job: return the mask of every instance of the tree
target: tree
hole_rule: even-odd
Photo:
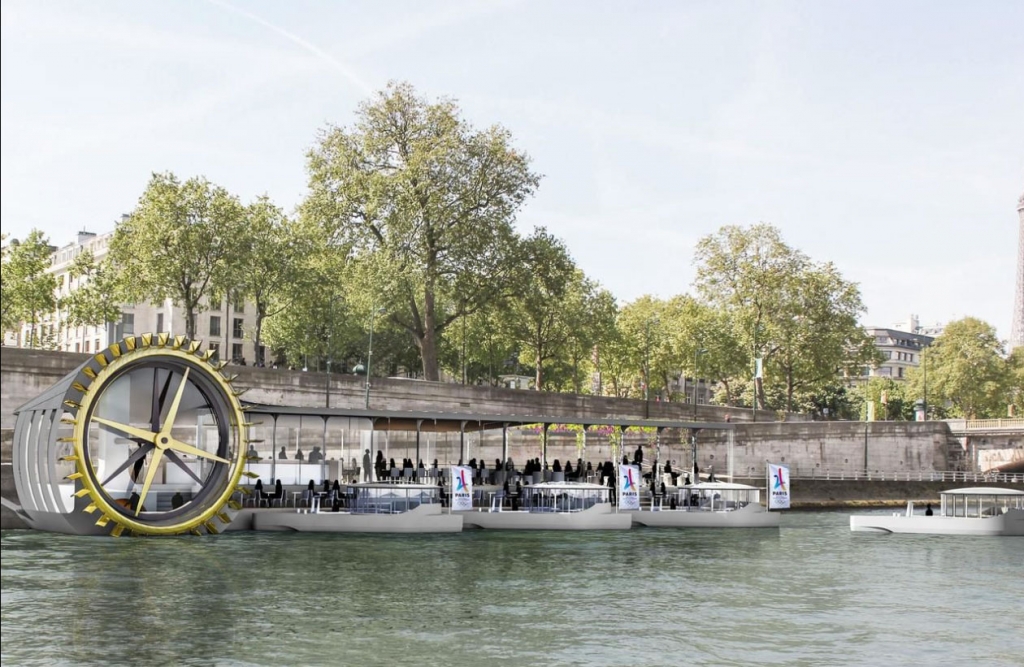
[[[38,230],[32,230],[23,242],[12,241],[3,256],[2,297],[2,319],[4,331],[15,331],[22,322],[30,323],[29,347],[35,347],[40,340],[37,325],[44,314],[53,312],[56,305],[55,290],[57,286],[57,278],[48,271],[53,250],[44,234]]]
[[[410,84],[393,84],[360,107],[355,128],[331,127],[308,154],[310,193],[303,205],[303,215],[337,231],[339,238],[359,256],[372,256],[382,282],[373,287],[391,322],[409,332],[420,353],[425,379],[438,380],[438,340],[454,321],[510,294],[517,282],[519,242],[512,225],[517,210],[539,184],[539,177],[530,171],[528,157],[512,147],[510,134],[497,125],[478,132],[463,119],[455,103],[446,99],[432,104],[418,96]]]
[[[153,174],[133,213],[117,227],[110,244],[109,258],[125,275],[121,283],[122,299],[129,302],[158,301],[169,298],[186,312],[186,336],[195,338],[197,314],[206,308],[211,299],[218,300],[232,288],[244,211],[236,196],[200,177],[191,178],[183,183],[172,173]]]
[[[542,227],[524,242],[524,255],[526,276],[517,296],[509,300],[503,320],[511,338],[520,349],[529,351],[532,357],[535,375],[535,389],[543,389],[544,374],[543,369],[545,362],[555,359],[563,350],[569,336],[569,327],[564,315],[569,284],[575,274],[575,266],[563,243],[549,234]]]
[[[1024,408],[1024,346],[1019,346],[1013,349],[1007,360],[1008,371],[1007,404],[1014,406],[1013,416],[1017,414]]]
[[[118,320],[122,315],[117,298],[119,290],[119,273],[109,260],[97,263],[91,250],[85,249],[76,256],[68,273],[69,284],[77,281],[77,285],[69,285],[69,293],[60,299],[58,305],[65,313],[64,322],[67,327],[94,326]]]
[[[288,308],[296,294],[289,286],[301,281],[299,265],[301,258],[311,255],[313,244],[309,237],[300,234],[295,223],[289,220],[265,195],[245,208],[244,223],[239,231],[237,263],[237,288],[239,294],[252,300],[255,310],[254,355],[256,366],[266,363],[262,356],[262,334],[265,321]]]
[[[927,394],[929,403],[949,402],[953,415],[969,419],[1001,416],[1005,412],[1010,382],[1009,366],[1004,358],[1004,348],[993,327],[980,319],[968,317],[948,324],[943,332],[922,354],[922,364],[927,364]],[[925,372],[920,368],[910,371],[911,388],[914,398],[922,398],[925,393]]]
[[[871,409],[875,419],[884,421],[889,420],[899,420],[908,421],[914,419],[914,401],[911,397],[912,393],[906,383],[897,381],[891,378],[875,376],[855,389],[856,401],[860,406],[860,419],[867,419],[869,412],[868,405],[874,405]]]
[[[734,324],[724,309],[710,306],[688,296],[675,297],[677,314],[671,332],[674,357],[691,378],[704,377],[721,385],[722,391],[721,402],[727,405],[733,405],[736,398],[737,383],[735,378],[743,376],[748,370],[750,361],[749,355],[741,340],[736,334]]]
[[[563,315],[567,329],[565,360],[569,370],[572,390],[578,394],[584,391],[582,380],[584,369],[592,359],[598,358],[595,352],[600,350],[606,342],[613,339],[618,308],[613,295],[594,281],[586,277],[582,270],[577,269],[569,284],[563,304]]]
[[[764,408],[767,392],[775,396],[776,406],[792,409],[797,391],[812,391],[816,385],[828,384],[844,366],[857,366],[872,354],[865,332],[856,322],[864,308],[857,285],[844,280],[832,264],[816,264],[803,254],[785,244],[778,230],[770,225],[760,224],[747,229],[731,226],[701,240],[696,250],[698,291],[710,305],[725,310],[738,338],[753,357],[763,360],[764,380],[756,384],[755,402]],[[765,383],[774,385],[766,392]]]

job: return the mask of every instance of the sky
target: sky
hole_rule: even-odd
[[[564,240],[579,265],[625,303],[647,293],[664,298],[692,290],[694,244],[723,226],[771,223],[787,242],[820,262],[830,261],[861,288],[867,325],[891,326],[917,313],[923,325],[979,316],[1009,338],[1019,229],[1016,207],[1024,185],[1024,3],[1007,0],[976,2],[671,2],[504,0],[490,2],[186,0],[174,3],[25,1],[2,3],[2,109],[0,218],[3,232],[17,238],[39,227],[56,246],[71,242],[78,230],[110,231],[121,214],[132,211],[152,172],[205,177],[248,200],[264,194],[293,211],[306,192],[305,155],[325,127],[352,125],[358,105],[393,81],[408,81],[429,99],[454,98],[474,126],[503,125],[543,176],[540,187],[517,217],[524,234],[541,225]]]

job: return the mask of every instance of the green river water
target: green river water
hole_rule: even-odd
[[[130,539],[83,538],[24,531],[2,533],[2,665],[274,665],[1024,665],[1024,539],[853,534],[846,513],[786,513],[778,530],[659,530],[565,533],[479,531],[437,536],[310,535],[238,533],[209,538]]]

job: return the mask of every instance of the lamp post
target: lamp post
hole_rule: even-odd
[[[369,329],[369,338],[367,362],[365,372],[365,408],[369,410],[370,404],[370,392],[371,388],[370,377],[372,365],[372,348],[374,321],[377,310],[375,305],[371,310],[370,324]]]
[[[701,348],[695,348],[694,353],[694,369],[693,386],[693,420],[696,421],[697,417],[697,398],[698,390],[697,386],[698,380],[697,378],[699,374],[698,361],[699,356],[705,354],[708,350]]]

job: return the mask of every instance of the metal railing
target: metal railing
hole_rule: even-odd
[[[1024,430],[1024,418],[1015,418],[977,419],[972,419],[968,420],[960,419],[956,419],[946,420],[951,430],[956,431],[987,430]]]
[[[790,476],[794,479],[846,480],[855,481],[912,481],[978,483],[1024,484],[1024,473],[989,473],[970,471],[913,471],[851,470],[835,470],[815,468],[804,469],[797,467],[790,469]]]

